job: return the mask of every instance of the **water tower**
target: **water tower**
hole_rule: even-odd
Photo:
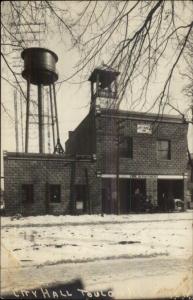
[[[32,48],[27,48],[20,54],[24,61],[24,69],[22,73],[23,78],[26,79],[27,83],[26,123],[25,140],[25,152],[28,153],[29,135],[29,127],[30,105],[30,85],[32,84],[37,86],[37,93],[38,115],[39,139],[39,153],[44,153],[44,123],[43,94],[43,90],[44,86],[49,86],[49,93],[51,113],[54,153],[65,153],[60,143],[59,130],[58,118],[57,109],[56,94],[55,87],[55,83],[58,79],[58,75],[56,71],[56,65],[58,58],[56,54],[50,50],[44,48],[34,47]],[[56,125],[56,136],[57,140],[55,142],[55,123]]]

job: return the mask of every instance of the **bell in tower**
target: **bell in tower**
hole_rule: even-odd
[[[104,64],[100,67],[95,68],[93,72],[91,74],[88,80],[91,82],[91,101],[90,110],[94,107],[99,106],[102,108],[114,108],[115,104],[116,104],[117,94],[117,77],[121,73]]]

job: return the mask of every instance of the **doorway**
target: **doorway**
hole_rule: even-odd
[[[140,211],[141,207],[140,206],[140,202],[138,206],[136,204],[136,199],[135,194],[138,189],[140,199],[143,200],[141,199],[145,198],[146,192],[146,180],[144,179],[120,179],[120,209],[122,214],[135,211],[136,212]]]
[[[119,190],[120,208],[120,212],[121,214],[125,214],[134,211],[140,211],[140,207],[136,208],[134,194],[135,196],[135,191],[138,189],[142,197],[145,197],[146,193],[146,180],[144,179],[136,179],[120,178],[119,181]],[[115,214],[117,213],[116,180],[117,179],[109,179],[111,178],[105,179],[103,177],[102,182],[102,209],[103,213],[110,214]]]
[[[76,211],[78,211],[80,213],[85,213],[87,209],[87,186],[83,184],[76,184],[75,187],[75,199]]]
[[[116,191],[116,179],[112,178],[103,178],[102,181],[102,209],[103,213],[110,214],[118,213],[117,212],[117,205],[116,200],[117,196]]]
[[[174,199],[179,199],[184,200],[184,191],[183,180],[170,180],[158,179],[157,186],[158,202],[158,206],[161,211],[166,211],[175,209],[174,208]]]

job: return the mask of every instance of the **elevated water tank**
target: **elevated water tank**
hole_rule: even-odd
[[[21,54],[22,59],[23,57],[24,63],[24,69],[22,73],[22,76],[31,83],[35,85],[49,85],[53,83],[58,80],[58,75],[56,71],[56,62],[58,61],[58,57],[55,53],[48,49],[36,47],[32,47],[34,48],[26,48]]]

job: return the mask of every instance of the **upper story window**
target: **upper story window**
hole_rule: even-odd
[[[120,157],[131,158],[133,158],[133,139],[134,138],[126,136],[128,137],[121,137],[121,140],[119,149]]]
[[[49,186],[49,192],[50,198],[50,202],[55,203],[60,203],[61,201],[61,187],[60,185],[52,184],[50,185]]]
[[[33,186],[33,184],[23,184],[22,187],[22,202],[25,203],[33,203],[34,201]]]
[[[158,140],[157,143],[157,155],[158,159],[163,160],[170,160],[171,158],[171,142],[168,140]]]

